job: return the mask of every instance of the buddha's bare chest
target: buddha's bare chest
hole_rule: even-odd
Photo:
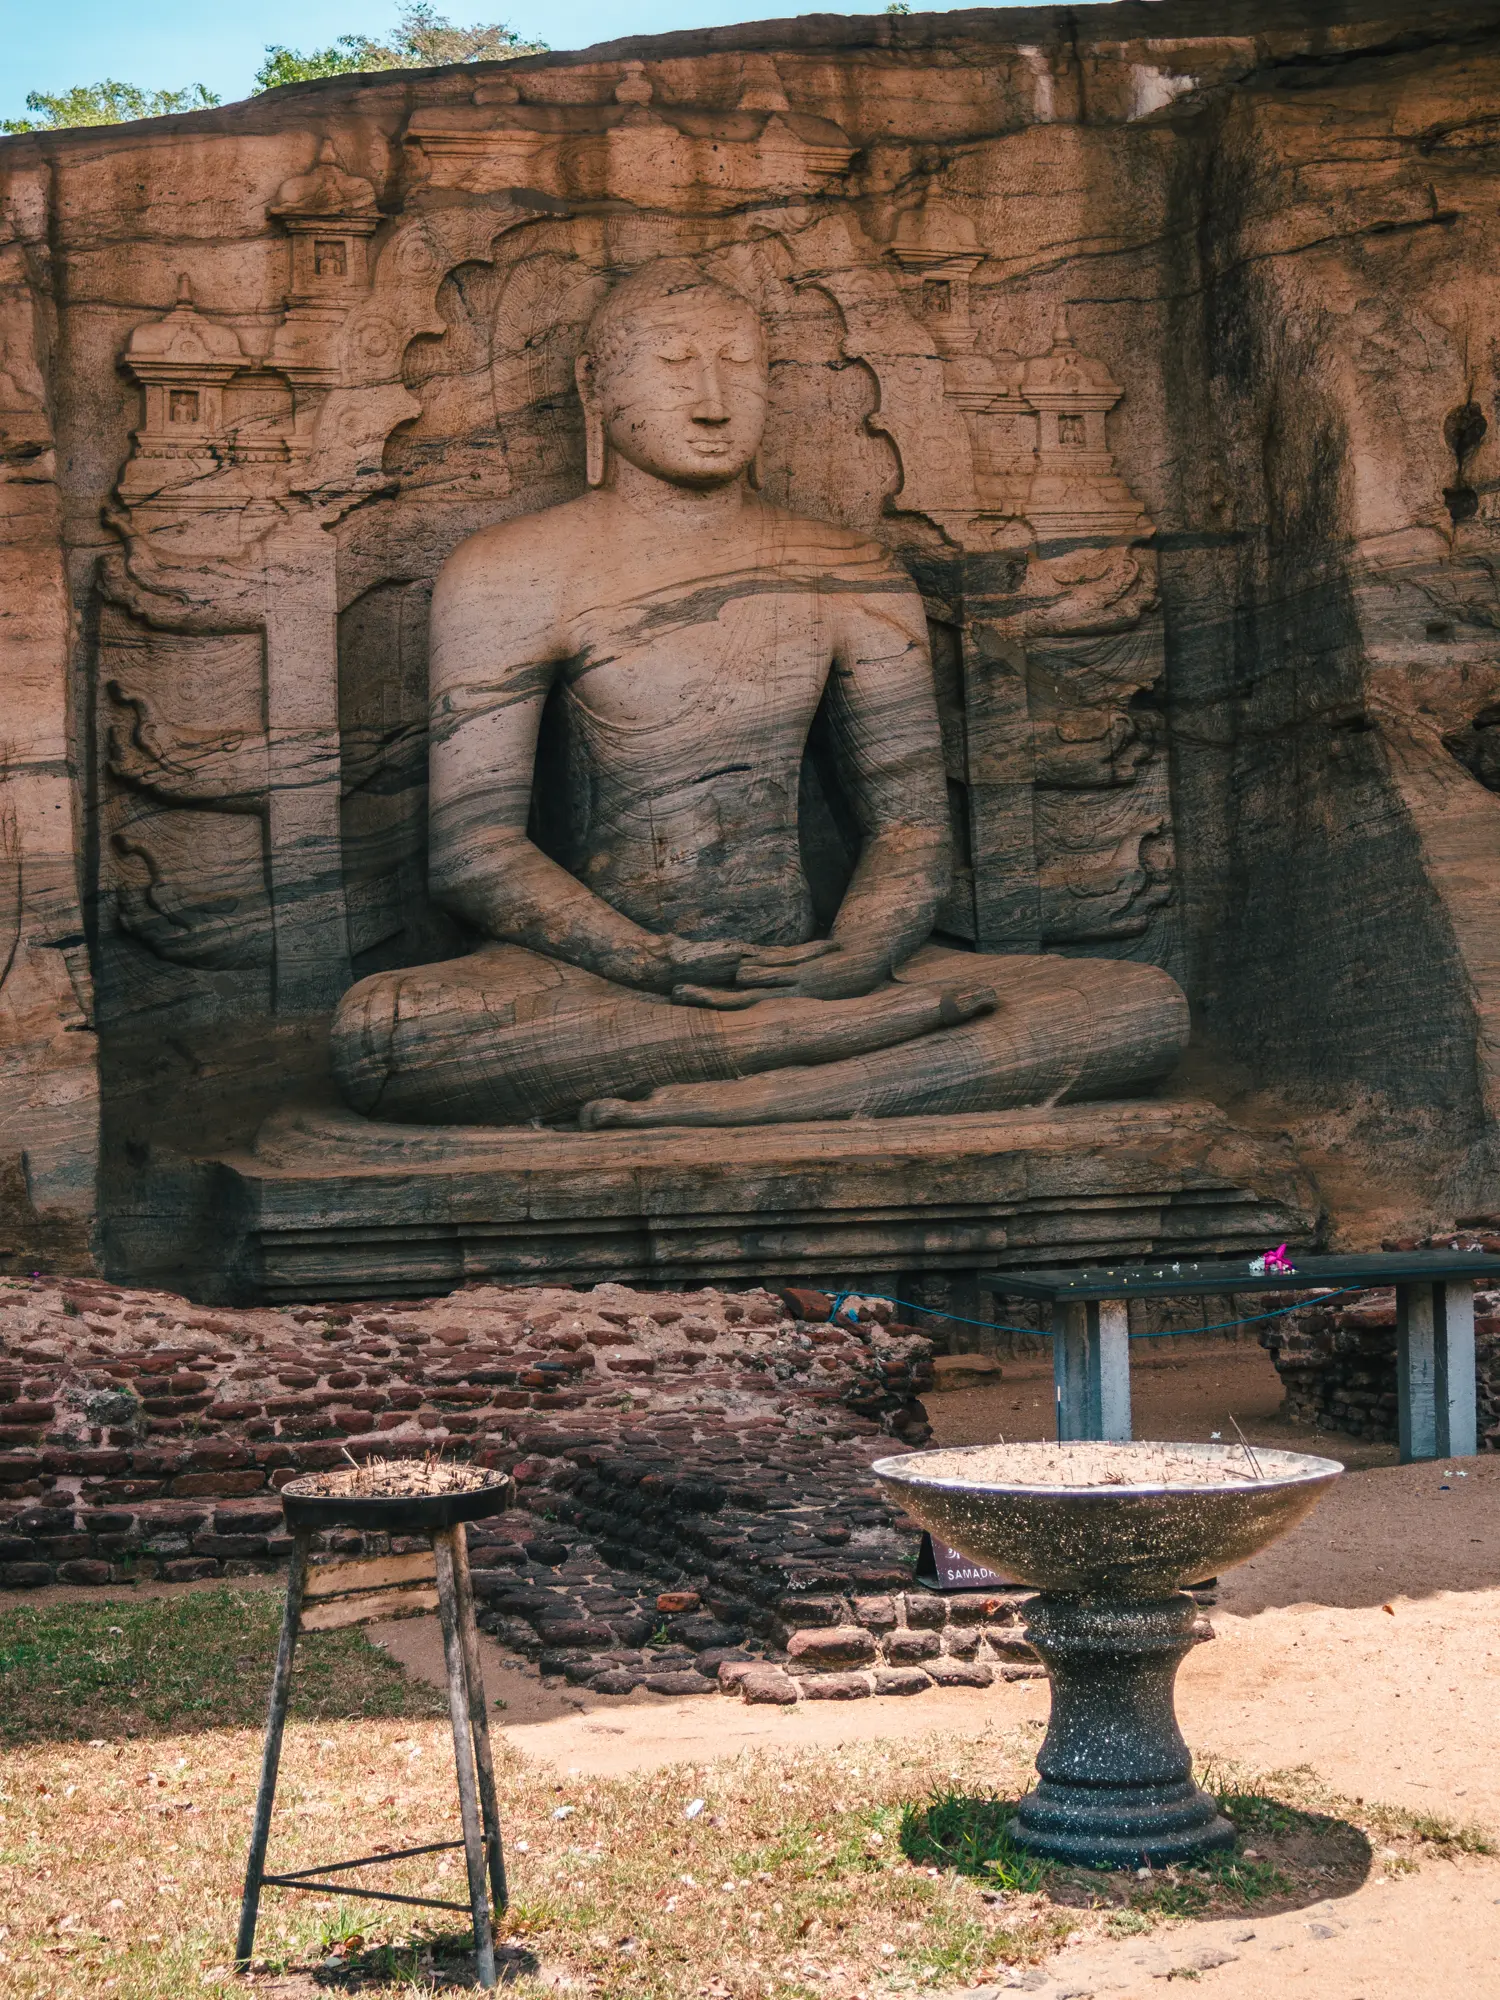
[[[810,587],[742,576],[650,592],[583,612],[572,621],[565,678],[570,708],[597,755],[666,762],[680,776],[680,767],[733,746],[762,760],[798,754],[827,679],[833,647],[819,594]]]

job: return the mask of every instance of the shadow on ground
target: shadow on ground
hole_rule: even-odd
[[[991,1900],[1000,1905],[1015,1895],[1038,1894],[1060,1907],[1109,1911],[1105,1929],[1121,1936],[1145,1929],[1160,1918],[1221,1918],[1253,1912],[1273,1914],[1352,1894],[1369,1878],[1374,1856],[1370,1839],[1361,1828],[1336,1814],[1302,1807],[1268,1792],[1226,1789],[1215,1793],[1220,1809],[1236,1828],[1235,1849],[1206,1856],[1201,1863],[1151,1871],[1103,1870],[1065,1866],[1032,1856],[1016,1846],[1008,1830],[1018,1802],[1012,1798],[943,1793],[903,1814],[901,1849],[916,1865],[950,1870],[989,1885]]]

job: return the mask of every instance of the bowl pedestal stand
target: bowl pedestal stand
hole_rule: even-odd
[[[1018,1845],[1033,1853],[1092,1868],[1172,1864],[1235,1845],[1234,1829],[1192,1777],[1192,1760],[1175,1716],[1174,1685],[1179,1664],[1191,1647],[1197,1605],[1181,1592],[1169,1598],[1138,1602],[1039,1595],[1026,1606],[1026,1636],[1049,1670],[1052,1703],[1049,1729],[1036,1761],[1041,1783],[1021,1801],[1010,1832]]]

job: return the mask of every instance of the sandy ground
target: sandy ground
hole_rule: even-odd
[[[1488,1827],[1500,1838],[1500,1459],[1489,1457],[1440,1465],[1388,1466],[1349,1475],[1293,1535],[1225,1578],[1213,1617],[1217,1638],[1190,1654],[1180,1677],[1180,1719],[1194,1748],[1262,1771],[1307,1764],[1338,1791]],[[1185,1925],[1154,1936],[1068,1950],[1022,1982],[1044,2000],[1140,2000],[1185,1977],[1216,2000],[1470,2000],[1495,1989],[1500,1953],[1500,1861],[1429,1862],[1416,1875],[1384,1879],[1377,1862],[1362,1888],[1334,1903],[1245,1922]],[[656,1698],[547,1690],[487,1645],[487,1676],[503,1701],[503,1734],[522,1753],[574,1772],[606,1774],[668,1762],[694,1762],[758,1747],[826,1746],[897,1733],[963,1731],[1046,1719],[1045,1683],[1009,1683],[980,1694],[933,1691],[918,1698],[756,1709],[716,1696],[665,1705]],[[371,1628],[411,1669],[437,1681],[442,1659],[434,1620]]]
[[[1204,1438],[1233,1412],[1253,1440],[1328,1453],[1356,1466],[1298,1531],[1224,1579],[1213,1617],[1217,1638],[1189,1655],[1180,1678],[1180,1719],[1195,1750],[1266,1771],[1306,1764],[1338,1792],[1500,1829],[1500,1456],[1400,1468],[1390,1447],[1361,1447],[1280,1424],[1275,1372],[1257,1346],[1179,1342],[1138,1348],[1134,1372],[1137,1434]],[[1214,2000],[1470,2000],[1500,1987],[1500,1860],[1430,1861],[1415,1875],[1385,1879],[1378,1858],[1363,1886],[1333,1903],[1240,1922],[1197,1924],[1065,1951],[1011,1983],[1046,2000],[1142,2000],[1180,1978]],[[504,1736],[522,1754],[569,1771],[602,1775],[671,1762],[695,1763],[759,1747],[780,1749],[1045,1721],[1046,1683],[1006,1683],[983,1693],[934,1690],[915,1698],[754,1709],[716,1695],[669,1702],[644,1694],[613,1698],[548,1687],[485,1640],[486,1674]],[[1050,1435],[1052,1386],[1045,1361],[1007,1362],[998,1387],[929,1398],[939,1442]],[[435,1619],[369,1628],[412,1671],[441,1684],[441,1650]]]

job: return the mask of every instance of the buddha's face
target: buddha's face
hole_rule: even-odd
[[[677,485],[705,488],[724,485],[739,477],[753,459],[764,429],[768,391],[767,368],[762,330],[754,311],[727,292],[707,285],[674,296],[647,301],[613,332],[599,354],[580,357],[578,376],[581,395],[600,420],[610,448],[641,470]]]

